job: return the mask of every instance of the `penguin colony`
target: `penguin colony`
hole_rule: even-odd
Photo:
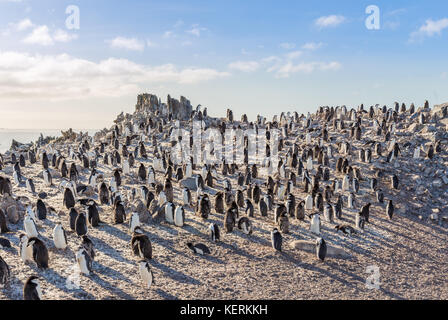
[[[315,247],[313,255],[317,267],[328,262],[335,235],[355,241],[374,228],[378,219],[392,221],[403,218],[397,211],[403,204],[396,202],[397,195],[404,187],[397,166],[399,160],[409,156],[425,161],[434,161],[446,154],[446,140],[437,140],[425,146],[399,143],[396,134],[404,124],[431,122],[427,102],[423,108],[395,104],[393,108],[374,106],[369,108],[321,107],[313,114],[283,113],[270,121],[258,115],[256,122],[250,122],[244,114],[240,122],[233,119],[233,112],[228,110],[226,119],[210,118],[206,109],[196,108],[187,120],[177,121],[170,112],[154,112],[138,110],[132,115],[120,115],[112,128],[92,137],[81,133],[74,139],[45,145],[33,144],[0,156],[0,193],[4,202],[17,203],[24,213],[12,224],[12,208],[0,208],[0,288],[5,292],[21,280],[22,299],[33,300],[45,299],[45,286],[51,286],[51,270],[63,261],[68,269],[73,265],[83,280],[96,278],[105,268],[96,260],[106,247],[122,258],[115,258],[116,276],[119,282],[122,268],[133,269],[132,285],[151,291],[158,276],[175,271],[161,268],[163,253],[169,250],[188,257],[187,263],[196,263],[207,257],[225,260],[225,256],[216,254],[220,247],[231,245],[236,235],[281,257],[292,253],[285,240],[309,239]],[[223,134],[226,128],[265,130],[268,137],[275,129],[280,132],[278,166],[269,163],[265,166],[249,164],[246,139],[242,164],[201,165],[190,162],[177,165],[172,161],[169,148],[179,142],[169,139],[174,124],[191,130],[193,121],[201,121],[205,127],[219,128]],[[125,247],[103,242],[98,235],[107,232],[127,243]],[[17,275],[15,264],[28,265],[27,275]],[[166,239],[154,235],[155,230],[160,230]],[[268,139],[266,155],[273,151]],[[447,116],[446,107],[441,112],[442,118]],[[29,175],[32,170],[39,170],[38,175]],[[126,259],[120,256],[121,251],[126,251]],[[188,178],[194,182],[192,187],[186,182]],[[16,247],[15,257],[9,252]]]

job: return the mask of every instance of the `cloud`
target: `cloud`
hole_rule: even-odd
[[[300,57],[302,54],[302,52],[300,51],[292,51],[294,52],[290,52],[286,54],[287,59],[290,60],[296,59]]]
[[[171,31],[165,31],[163,35],[163,38],[170,38],[174,36],[174,33]]]
[[[299,73],[303,73],[307,74],[311,73],[315,71],[334,71],[338,70],[343,66],[338,62],[303,62],[295,64],[291,61],[286,62],[286,63],[272,67],[267,72],[275,72],[276,78],[287,78],[291,76],[291,74]]]
[[[191,29],[185,32],[193,35],[197,37],[200,37],[202,31],[206,31],[207,29],[202,27],[198,27],[200,26],[196,24],[194,25],[193,25]]]
[[[229,76],[229,72],[223,72],[209,68],[200,68],[194,67],[180,68],[172,64],[153,66],[138,64],[126,59],[109,58],[98,62],[74,57],[67,54],[53,55],[45,55],[16,52],[0,52],[0,98],[13,100],[22,99],[44,99],[61,100],[94,97],[115,97],[136,94],[149,84],[159,84],[163,83],[178,84],[195,84],[200,82],[212,80]]]
[[[78,38],[78,35],[76,34],[70,34],[60,29],[59,29],[54,33],[53,38],[54,40],[60,42],[68,42],[70,41]]]
[[[240,71],[245,72],[252,72],[257,71],[261,64],[256,61],[236,61],[231,63],[227,66],[231,69]]]
[[[144,42],[141,41],[135,38],[134,38],[117,37],[109,41],[111,49],[112,48],[117,48],[129,50],[134,51],[143,51],[145,46]]]
[[[50,37],[49,28],[45,25],[42,26],[38,26],[22,41],[29,44],[36,44],[44,46],[49,46],[54,44],[54,42],[51,36]]]
[[[280,47],[284,49],[289,49],[287,50],[295,48],[295,44],[293,43],[283,42],[285,43],[281,43],[280,46]]]
[[[15,30],[19,31],[23,31],[34,26],[30,19],[27,18],[15,23],[10,24],[13,26]]]
[[[418,30],[410,34],[410,41],[412,42],[418,40],[423,40],[424,37],[432,37],[437,34],[438,35],[440,35],[443,30],[447,28],[448,28],[448,18],[442,18],[444,19],[437,20],[435,21],[431,19],[426,20],[425,24],[421,26]]]
[[[347,19],[343,16],[339,15],[330,15],[328,16],[323,16],[315,20],[315,25],[320,28],[333,27],[335,27],[343,23]]]
[[[311,42],[304,44],[302,47],[302,49],[310,50],[313,51],[318,49],[322,47],[324,44],[321,42],[315,43],[317,42]]]
[[[44,46],[49,46],[54,45],[55,42],[68,42],[78,38],[78,34],[71,34],[61,29],[56,30],[51,36],[50,29],[45,25],[39,26],[35,26],[29,19],[25,19],[13,25],[16,31],[21,31],[26,30],[33,27],[32,32],[26,36],[23,40],[24,43],[30,44],[34,44]]]

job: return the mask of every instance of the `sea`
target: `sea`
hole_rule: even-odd
[[[32,129],[8,129],[0,128],[0,153],[4,153],[10,149],[11,145],[13,139],[21,143],[28,143],[35,142],[39,138],[41,134],[45,137],[50,136],[58,137],[61,136],[61,129],[44,129],[40,130]],[[99,130],[97,129],[85,130],[80,130],[72,129],[76,132],[82,131],[83,132],[88,132],[90,136]]]

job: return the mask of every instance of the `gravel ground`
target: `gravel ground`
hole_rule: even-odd
[[[309,233],[309,219],[302,221],[290,219],[290,233],[283,235],[283,253],[275,252],[270,246],[270,233],[274,226],[273,211],[266,217],[260,217],[257,208],[253,219],[254,231],[250,237],[237,230],[225,235],[223,227],[223,215],[212,212],[207,222],[195,216],[191,209],[186,211],[186,226],[179,228],[163,222],[159,224],[151,222],[142,227],[152,242],[154,256],[151,263],[156,283],[148,290],[143,287],[138,274],[137,257],[133,255],[130,246],[131,235],[127,224],[114,225],[112,210],[107,206],[101,206],[100,217],[105,223],[98,228],[89,228],[89,236],[94,243],[97,256],[93,265],[93,275],[79,277],[79,288],[70,284],[66,279],[76,279],[75,252],[79,244],[76,234],[69,232],[68,211],[62,205],[62,194],[57,188],[61,178],[54,177],[54,186],[49,188],[42,185],[41,164],[27,165],[22,170],[24,176],[33,178],[38,192],[44,191],[49,194],[44,203],[55,208],[61,215],[49,215],[47,220],[42,222],[39,231],[50,252],[50,269],[40,270],[32,263],[23,264],[18,254],[19,231],[23,230],[23,221],[9,226],[13,232],[1,235],[11,241],[13,249],[0,249],[0,254],[11,268],[11,280],[8,286],[0,290],[0,299],[21,299],[23,283],[32,274],[40,275],[44,299],[289,299],[448,299],[448,239],[446,223],[433,223],[425,216],[418,218],[419,199],[410,190],[414,166],[409,149],[398,160],[398,168],[374,158],[372,164],[355,163],[362,171],[363,176],[373,176],[372,166],[381,165],[387,174],[379,183],[385,194],[385,199],[393,199],[396,207],[393,221],[387,218],[384,205],[377,204],[374,194],[370,192],[367,179],[363,179],[356,201],[356,209],[371,200],[370,222],[362,233],[349,237],[335,232],[334,224],[322,221],[322,235],[329,244],[342,247],[352,257],[344,259],[328,258],[322,263],[314,254],[290,248],[293,240],[313,240],[317,237]],[[52,228],[60,220],[68,234],[69,247],[66,251],[55,249],[52,239]],[[202,257],[192,253],[184,243],[190,240],[207,244],[212,255]],[[369,289],[365,282],[371,274],[367,271],[372,265],[379,268],[379,289]],[[209,241],[207,226],[214,221],[221,227],[221,242],[214,244]],[[388,173],[399,173],[401,190],[390,191]],[[355,211],[344,207],[342,222],[354,225]],[[35,202],[37,197],[27,192],[25,187],[13,186],[15,195],[23,195]],[[297,201],[306,197],[300,184],[293,191]],[[446,152],[431,160],[444,164],[447,160]],[[125,189],[136,185],[132,177],[125,177]],[[175,203],[181,202],[180,189],[175,182]],[[100,165],[99,171],[110,177],[110,166]],[[336,156],[330,160],[331,179],[334,175]],[[223,177],[218,173],[216,190],[222,189]],[[84,170],[81,181],[85,184],[89,173]],[[262,169],[259,181],[264,183],[265,173]],[[423,209],[426,213],[433,203],[426,203]],[[236,190],[236,174],[232,180]],[[402,169],[408,167],[409,175]],[[330,130],[331,135],[338,135]],[[162,179],[160,172],[157,178]]]

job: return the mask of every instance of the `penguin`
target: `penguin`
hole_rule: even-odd
[[[124,222],[126,219],[126,215],[124,206],[122,201],[120,200],[119,200],[115,203],[114,208],[114,224],[119,224],[124,223]]]
[[[355,207],[355,197],[353,193],[350,193],[347,199],[347,208],[352,209]]]
[[[308,210],[312,210],[313,208],[313,197],[310,195],[308,195],[305,199],[305,209]]]
[[[165,205],[165,220],[170,224],[174,224],[174,220],[175,206],[173,203],[169,202],[168,201]]]
[[[179,227],[183,227],[185,219],[185,211],[183,207],[184,206],[178,206],[175,211],[174,216],[174,224]]]
[[[37,238],[39,234],[37,230],[37,228],[35,222],[31,217],[27,215],[24,219],[24,229],[28,238]],[[1,217],[1,212],[0,215]]]
[[[33,194],[35,194],[35,188],[34,183],[32,179],[26,179],[26,187],[27,191]]]
[[[327,246],[325,240],[322,238],[320,238],[316,240],[316,255],[319,260],[324,261],[325,258],[327,253]]]
[[[302,201],[298,203],[296,207],[295,214],[296,219],[303,221],[305,218],[305,203],[306,202]]]
[[[378,189],[376,193],[376,196],[377,200],[379,203],[383,203],[384,201],[384,195],[381,189]]]
[[[324,208],[324,217],[327,222],[332,223],[333,221],[333,210],[334,212],[332,205],[329,203],[327,203]]]
[[[4,287],[5,285],[9,283],[10,275],[10,269],[6,262],[5,262],[1,256],[0,257],[0,288]]]
[[[40,285],[39,278],[36,276],[30,276],[25,282],[23,289],[23,300],[42,300],[42,290]]]
[[[281,252],[282,250],[282,236],[280,232],[279,232],[277,228],[274,228],[271,232],[271,244],[273,248],[274,249]]]
[[[53,240],[54,244],[57,249],[66,249],[68,244],[66,234],[64,228],[63,228],[61,223],[59,223],[54,227],[53,232]]]
[[[149,289],[154,282],[154,276],[148,261],[142,259],[139,263],[139,272],[143,285],[144,288]]]
[[[46,168],[43,172],[43,176],[44,180],[46,186],[52,186],[52,177],[50,171],[47,169]]]
[[[211,253],[208,247],[205,245],[201,243],[194,244],[190,242],[189,242],[185,245],[193,251],[193,253],[201,255],[211,254]]]
[[[362,207],[360,213],[360,214],[363,218],[364,216],[365,222],[369,222],[369,209],[371,205],[371,203],[368,203]]]
[[[225,216],[224,217],[224,228],[226,232],[227,233],[231,233],[236,223],[236,218],[238,214],[237,211],[237,209],[233,208],[229,208],[226,212]]]
[[[89,255],[92,261],[93,261],[95,257],[94,246],[93,242],[91,240],[87,235],[83,235],[82,238],[81,247],[84,248]]]
[[[141,163],[138,170],[138,177],[140,181],[145,182],[146,180],[146,175],[147,177],[146,170],[146,169],[143,163]]]
[[[217,242],[220,240],[220,230],[217,224],[216,223],[212,223],[209,225],[210,237],[211,241],[216,243]]]
[[[31,262],[33,261],[32,247],[28,247],[28,242],[29,238],[25,233],[24,235],[23,233],[19,235],[19,253],[21,258],[24,263]]]
[[[355,217],[355,224],[356,228],[361,229],[359,230],[364,230],[365,224],[365,220],[364,216],[361,215],[361,212],[358,212]]]
[[[101,222],[100,219],[98,209],[95,203],[87,206],[86,214],[87,220],[92,227],[98,227],[100,222]]]
[[[75,208],[70,208],[69,215],[69,225],[71,230],[74,231],[75,231],[76,219],[78,215],[78,213]]]
[[[392,200],[389,200],[387,205],[386,208],[386,212],[390,220],[392,220],[393,215],[394,211],[394,207],[393,202]]]
[[[82,246],[76,253],[76,260],[81,273],[85,275],[89,276],[92,271],[92,260],[91,258],[87,252]]]
[[[190,190],[186,187],[184,187],[182,193],[183,205],[191,207],[191,194]]]
[[[7,226],[7,219],[5,214],[3,210],[4,209],[0,209],[0,233],[6,233],[10,232],[9,228]]]
[[[250,200],[248,199],[247,199],[244,201],[245,205],[245,214],[249,217],[253,217],[254,215],[254,207]]]
[[[75,231],[78,236],[82,236],[87,234],[88,233],[87,220],[85,215],[83,212],[79,212],[77,217],[75,221]]]
[[[48,251],[43,241],[35,237],[32,237],[28,239],[27,248],[31,247],[32,249],[32,256],[35,263],[37,264],[38,268],[45,269],[49,268],[48,267],[49,258]]]
[[[40,220],[45,220],[47,215],[47,210],[46,206],[42,200],[40,199],[38,199],[36,205],[37,218]]]
[[[130,232],[133,233],[137,227],[141,227],[139,215],[137,212],[133,212],[131,215],[129,223]]]
[[[356,234],[356,230],[352,227],[347,225],[338,225],[334,228],[338,231],[336,232],[341,232],[346,235],[351,236],[355,234]]]
[[[264,198],[265,197],[261,198],[258,204],[258,208],[259,212],[262,217],[266,217],[268,214],[268,207],[264,199]]]
[[[69,209],[75,206],[75,199],[72,190],[69,188],[65,188],[64,193],[63,201],[63,205],[68,209]]]
[[[252,229],[252,225],[250,221],[247,217],[241,217],[238,221],[238,228],[240,231],[241,229],[244,234],[248,235],[252,234],[253,230]]]
[[[134,255],[138,256],[143,259],[150,260],[152,259],[152,247],[151,242],[148,237],[144,234],[142,232],[140,228],[136,228],[132,236],[131,241],[131,247],[133,251]]]
[[[399,181],[397,175],[394,174],[391,178],[391,187],[396,190],[398,189]]]
[[[101,205],[105,204],[109,204],[109,191],[105,183],[103,182],[102,181],[98,187],[98,193]]]
[[[255,185],[252,191],[252,198],[255,204],[259,204],[258,203],[260,199],[261,194],[261,190],[259,186],[257,185]]]
[[[320,234],[320,217],[319,213],[314,213],[316,214],[313,214],[311,219],[310,222],[310,232],[315,234],[318,235]]]

